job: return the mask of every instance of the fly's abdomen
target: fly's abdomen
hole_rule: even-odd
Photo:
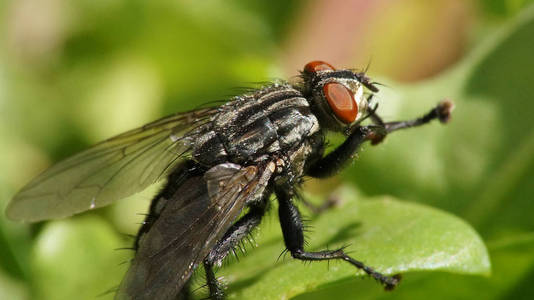
[[[307,100],[296,90],[287,85],[275,85],[259,90],[251,95],[239,97],[225,105],[213,121],[211,130],[200,138],[195,144],[193,155],[196,160],[202,164],[210,166],[225,161],[230,161],[236,163],[241,163],[255,160],[266,154],[283,153],[297,147],[307,138],[319,130],[318,121],[311,111]]]

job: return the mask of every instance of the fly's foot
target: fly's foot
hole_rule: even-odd
[[[344,247],[336,250],[330,251],[330,250],[315,252],[306,252],[302,250],[295,250],[291,252],[292,256],[297,259],[305,261],[310,261],[331,260],[336,259],[343,260],[349,263],[357,268],[362,270],[368,275],[376,280],[384,286],[385,290],[389,291],[394,289],[399,283],[401,278],[400,274],[392,276],[383,275],[383,274],[366,265],[362,262],[355,259],[349,256],[344,252]]]
[[[447,99],[446,99],[441,102],[440,102],[436,108],[436,110],[438,117],[439,121],[444,124],[448,122],[450,122],[449,121],[451,117],[451,113],[454,109],[455,105],[454,104],[451,100]]]
[[[384,283],[384,288],[386,291],[390,291],[394,290],[397,285],[399,284],[402,277],[401,274],[397,274],[391,277],[388,277],[389,281],[388,279],[387,282]]]

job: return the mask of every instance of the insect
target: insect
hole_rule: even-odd
[[[384,122],[379,116],[372,96],[379,91],[377,87],[364,73],[346,69],[337,69],[322,60],[306,64],[297,83],[280,82],[271,84],[234,98],[220,106],[174,114],[104,141],[47,169],[19,191],[8,205],[7,214],[11,219],[33,222],[48,219],[60,218],[107,205],[114,201],[138,192],[163,179],[167,179],[166,186],[154,197],[145,221],[139,230],[134,246],[136,253],[116,295],[116,299],[174,299],[189,294],[187,282],[196,268],[203,263],[211,299],[224,299],[224,291],[214,275],[213,267],[221,262],[261,221],[269,205],[270,196],[274,194],[279,204],[279,218],[286,247],[293,258],[306,261],[339,259],[361,269],[388,289],[393,289],[399,282],[399,276],[386,276],[346,254],[343,249],[306,252],[301,216],[295,202],[297,189],[305,176],[320,178],[332,176],[346,164],[364,142],[379,143],[390,133],[397,130],[422,125],[436,119],[443,123],[448,122],[453,105],[450,101],[444,100],[422,117],[410,121]],[[343,143],[327,154],[325,135],[327,131],[342,132],[346,137]]]

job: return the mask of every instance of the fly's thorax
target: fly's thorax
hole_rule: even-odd
[[[282,160],[284,161],[283,166],[275,178],[276,185],[281,186],[292,186],[300,180],[304,174],[306,164],[311,160],[313,160],[316,156],[321,154],[319,147],[316,143],[318,141],[324,142],[324,138],[316,138],[321,135],[321,133],[317,133],[295,148],[288,152]]]
[[[310,136],[319,131],[319,122],[311,109],[308,101],[299,90],[288,84],[275,84],[255,91],[253,93],[237,97],[223,106],[218,114],[213,118],[210,131],[199,137],[194,146],[193,157],[204,165],[211,165],[223,161],[227,161],[240,164],[248,162],[255,161],[263,155],[286,153],[299,146]]]
[[[368,107],[367,94],[377,90],[376,88],[363,73],[355,72],[351,70],[337,70],[327,63],[319,61],[315,61],[306,65],[302,74],[303,83],[302,88],[303,93],[308,99],[312,109],[319,120],[322,127],[334,131],[340,132],[363,119],[367,112]]]

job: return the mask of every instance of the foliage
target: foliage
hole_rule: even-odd
[[[432,107],[440,97],[449,97],[457,103],[452,122],[445,127],[435,124],[412,131],[395,133],[377,147],[366,146],[354,164],[342,175],[343,185],[336,192],[342,204],[321,216],[311,216],[310,250],[347,245],[353,256],[388,274],[403,273],[404,280],[395,292],[386,293],[374,282],[341,262],[303,264],[279,255],[283,248],[275,207],[255,235],[258,246],[218,271],[229,284],[229,295],[235,299],[272,298],[317,299],[355,295],[362,299],[422,299],[430,296],[439,299],[526,299],[534,294],[534,224],[532,219],[534,189],[534,135],[532,131],[534,64],[531,55],[534,44],[534,6],[525,8],[527,1],[488,1],[480,1],[487,12],[503,17],[503,27],[487,29],[485,41],[471,51],[456,67],[433,79],[404,87],[386,80],[380,94],[381,113],[389,119],[410,118]],[[76,17],[64,31],[58,50],[12,54],[2,47],[0,70],[0,158],[0,199],[3,206],[19,187],[50,163],[104,138],[170,113],[196,107],[201,103],[226,95],[232,87],[281,76],[281,70],[273,64],[281,40],[301,2],[273,1],[273,7],[241,1],[207,1],[195,5],[185,2],[83,1],[69,8]],[[111,250],[132,244],[122,232],[133,233],[142,216],[134,216],[145,209],[151,196],[144,193],[105,209],[64,220],[34,225],[16,224],[0,217],[0,299],[91,299],[117,285],[127,265],[128,252]],[[41,10],[44,19],[49,11]]]

